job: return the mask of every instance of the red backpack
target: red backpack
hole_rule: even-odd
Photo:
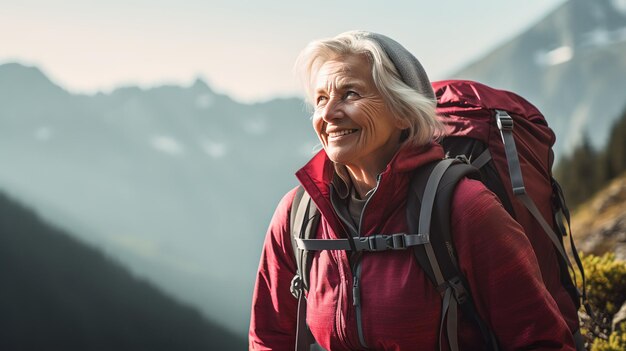
[[[584,290],[580,293],[572,280],[574,268],[564,248],[563,237],[569,234],[569,213],[560,188],[551,171],[554,158],[552,147],[556,138],[543,116],[536,107],[521,97],[511,92],[495,89],[473,81],[449,80],[432,83],[437,99],[437,111],[448,132],[442,144],[449,156],[464,155],[481,171],[485,185],[496,194],[512,217],[521,224],[534,249],[546,287],[557,303],[567,323],[573,331],[578,330],[578,318],[577,311],[582,297],[585,301]],[[572,254],[581,273],[584,286],[584,271],[570,234]]]

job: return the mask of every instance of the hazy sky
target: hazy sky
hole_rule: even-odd
[[[442,78],[527,28],[566,0],[522,0],[352,1],[311,1],[167,0],[66,0],[60,1],[28,0],[14,1],[0,0],[0,63],[15,61],[39,67],[56,83],[73,92],[82,93],[107,92],[120,85],[138,85],[146,87],[167,83],[189,85],[197,77],[203,78],[212,88],[242,101],[256,101],[278,96],[299,94],[299,88],[292,72],[293,63],[298,53],[310,40],[333,36],[346,30],[363,29],[383,33],[402,43],[420,59],[433,80]]]

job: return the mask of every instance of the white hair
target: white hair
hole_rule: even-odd
[[[375,84],[395,118],[408,122],[409,126],[404,132],[405,142],[420,146],[428,143],[443,135],[444,129],[436,114],[436,101],[423,95],[403,82],[396,68],[385,52],[376,41],[367,36],[367,32],[357,31],[351,31],[340,34],[334,38],[317,40],[310,43],[303,49],[296,60],[295,69],[304,86],[307,101],[314,106],[314,80],[323,64],[330,60],[355,55],[365,55],[371,64],[372,77]]]

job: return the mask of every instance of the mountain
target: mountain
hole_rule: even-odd
[[[453,75],[457,78],[476,80],[500,88],[513,91],[523,96],[542,110],[557,136],[556,154],[567,153],[582,140],[583,133],[587,133],[594,146],[601,147],[607,138],[611,124],[626,106],[626,29],[626,6],[624,1],[614,0],[570,0],[524,32]],[[501,21],[506,26],[506,18]]]
[[[52,82],[39,69],[18,64],[4,64],[0,69],[0,188],[33,208],[47,220],[77,235],[84,241],[99,248],[125,265],[135,274],[148,279],[170,294],[201,309],[203,313],[243,335],[247,330],[252,287],[266,229],[275,206],[283,194],[297,184],[293,174],[311,155],[316,142],[303,102],[298,99],[280,99],[254,104],[241,104],[213,91],[200,79],[188,87],[164,86],[147,89],[124,87],[107,94],[85,95],[70,94]]]
[[[83,95],[69,93],[46,77],[39,69],[17,63],[0,65],[0,189],[37,211],[43,218],[118,261],[138,277],[149,281],[167,294],[198,309],[207,318],[243,336],[247,332],[253,283],[266,230],[274,208],[284,193],[297,184],[293,173],[309,159],[317,143],[304,102],[293,97],[245,105],[215,91],[200,79],[188,86],[161,86],[148,89],[126,86],[107,94]],[[626,103],[626,25],[623,2],[571,0],[516,38],[458,73],[456,77],[473,79],[521,93],[543,110],[558,136],[557,152],[563,152],[585,132],[598,144],[606,140],[609,127]]]
[[[0,296],[0,348],[7,351],[18,350],[183,350],[217,349],[222,350],[245,349],[246,340],[205,319],[197,311],[174,300],[143,279],[135,277],[117,263],[93,248],[84,245],[54,227],[47,224],[31,211],[0,193],[0,277],[2,281]]]

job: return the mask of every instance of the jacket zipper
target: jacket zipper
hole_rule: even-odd
[[[356,261],[353,268],[354,275],[353,280],[353,304],[355,308],[356,315],[357,329],[359,340],[362,347],[367,349],[368,347],[364,337],[362,321],[361,293],[360,285],[361,269],[361,257],[357,257]],[[359,225],[357,229],[357,233],[360,238],[364,212],[371,198],[375,195],[382,177],[381,173],[377,177],[376,185],[371,195],[369,196],[364,205],[359,220]]]
[[[347,327],[347,321],[350,320],[349,316],[344,317],[342,314],[342,306],[344,302],[343,295],[345,291],[346,295],[346,300],[348,300],[347,288],[344,288],[344,285],[349,288],[348,277],[340,272],[341,275],[340,280],[340,291],[338,305],[337,303],[336,318],[337,322],[335,326],[338,335],[340,339],[345,345],[347,349],[351,349],[351,343],[346,329]],[[342,215],[341,211],[334,211],[350,232],[349,236],[358,236],[357,230],[352,223],[352,221],[348,220]],[[331,193],[331,201],[334,208],[338,208],[339,205],[333,201],[334,198]],[[342,263],[339,263],[340,267],[344,267]],[[353,268],[348,264],[349,269]],[[350,307],[347,311],[351,311]],[[333,191],[332,186],[330,191]],[[340,268],[341,271],[344,268]]]
[[[360,263],[361,259],[361,253],[358,253],[354,264],[351,268],[353,274],[352,295],[356,318],[358,336],[361,347],[367,349],[368,347],[364,337],[362,321],[361,294],[360,287],[361,267]],[[351,236],[361,237],[361,230],[363,219],[363,214],[370,200],[374,195],[378,189],[379,184],[382,178],[381,173],[377,177],[376,185],[371,195],[369,196],[364,205],[359,220],[359,224],[358,228],[355,228],[351,221],[344,218],[340,211],[336,211],[336,213],[343,223],[347,225],[352,231]],[[338,306],[338,310],[342,309],[339,302]],[[337,204],[333,203],[333,207],[337,208]],[[332,195],[330,199],[334,199]]]
[[[368,348],[367,344],[364,338],[363,328],[362,323],[362,312],[360,300],[361,296],[360,289],[360,275],[361,271],[360,258],[355,265],[355,271],[353,281],[353,291],[352,289],[353,297],[353,305],[355,309],[355,313],[357,325],[357,329],[360,345],[365,348]]]

